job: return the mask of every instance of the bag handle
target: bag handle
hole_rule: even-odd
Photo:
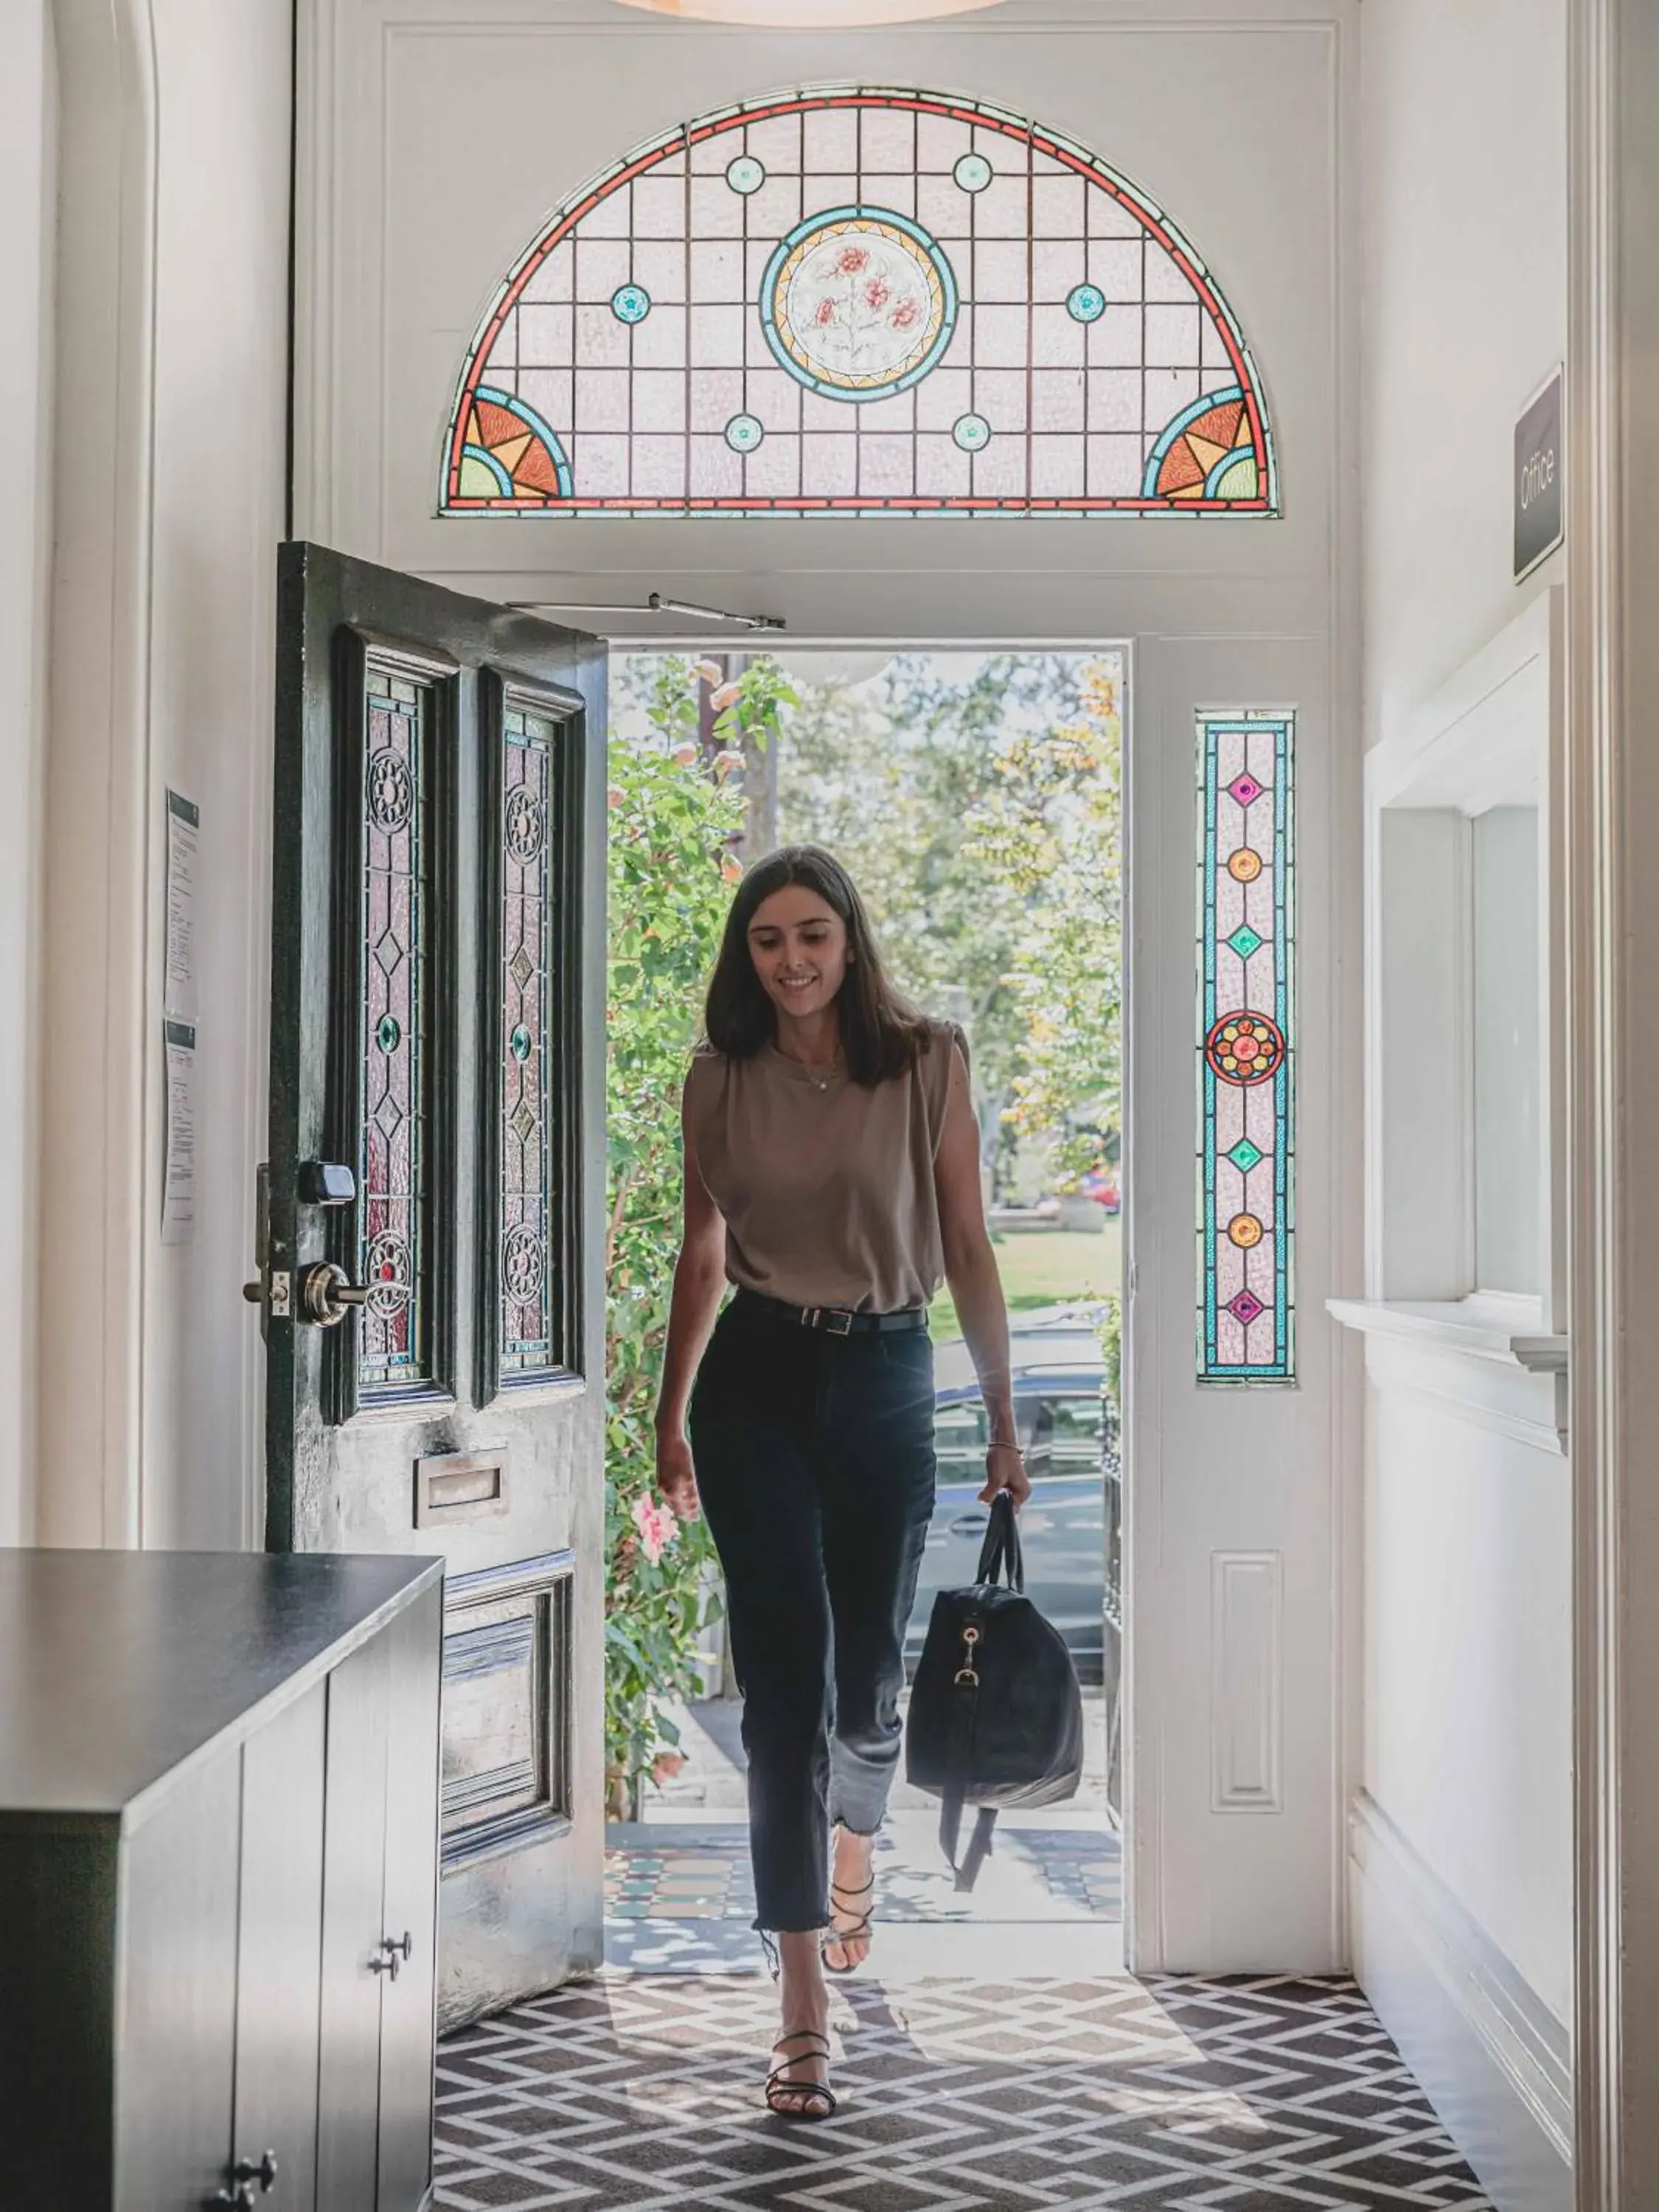
[[[1006,1490],[998,1492],[990,1509],[988,1523],[975,1575],[975,1583],[994,1584],[1006,1565],[1008,1587],[1021,1593],[1024,1589],[1023,1555],[1012,1495]]]

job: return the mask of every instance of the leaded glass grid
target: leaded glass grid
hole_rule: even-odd
[[[550,1017],[553,880],[553,775],[557,726],[550,719],[510,704],[503,715],[501,840],[501,1179],[499,1205],[501,1379],[517,1382],[555,1368],[552,1225],[555,1188]]]
[[[1199,716],[1200,791],[1199,1072],[1199,1381],[1208,1382],[1294,1380],[1293,714],[1246,712]]]
[[[493,299],[471,348],[451,417],[440,507],[444,514],[959,515],[1278,513],[1276,465],[1259,376],[1235,318],[1197,253],[1156,203],[1075,141],[986,103],[890,88],[833,88],[741,104],[689,123],[630,154],[557,210]]]
[[[358,1279],[369,1287],[358,1326],[359,1387],[370,1391],[426,1383],[430,1375],[426,1297],[427,1144],[425,929],[428,889],[425,726],[430,698],[426,688],[370,666],[365,705],[361,1071],[362,1079]]]

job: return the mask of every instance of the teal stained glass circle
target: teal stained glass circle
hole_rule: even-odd
[[[641,286],[630,283],[617,289],[611,301],[612,312],[618,320],[630,326],[641,323],[649,313],[652,303],[649,294]]]
[[[970,193],[976,193],[985,189],[992,180],[994,173],[990,161],[981,154],[970,152],[961,156],[955,164],[952,173],[956,182],[961,189]]]
[[[763,425],[751,415],[741,413],[728,420],[725,431],[725,439],[731,449],[740,454],[746,454],[754,451],[762,442],[764,434]]]
[[[510,1034],[509,1047],[514,1060],[521,1064],[529,1059],[532,1048],[532,1040],[530,1030],[522,1024],[516,1026]]]
[[[375,1031],[376,1042],[383,1053],[388,1056],[397,1050],[402,1036],[400,1024],[389,1012],[381,1017]]]
[[[1085,283],[1076,286],[1069,294],[1066,302],[1068,313],[1076,320],[1085,325],[1097,320],[1103,313],[1107,303],[1103,291],[1096,285]]]
[[[952,426],[952,437],[958,448],[970,453],[983,450],[992,437],[991,425],[981,415],[969,412],[959,416]]]
[[[728,165],[725,173],[729,187],[741,195],[747,196],[757,191],[767,177],[764,164],[753,156],[744,155],[735,157]]]

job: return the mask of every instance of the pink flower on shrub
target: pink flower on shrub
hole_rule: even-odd
[[[676,1516],[668,1505],[641,1496],[635,1500],[630,1515],[638,1531],[641,1547],[647,1561],[654,1565],[659,1562],[665,1548],[678,1540],[678,1523]]]
[[[677,764],[688,767],[696,763],[698,758],[698,748],[695,743],[688,741],[676,745],[673,749],[671,757]]]
[[[711,692],[709,705],[715,712],[721,712],[736,702],[741,695],[739,684],[734,681],[727,681],[721,684]]]

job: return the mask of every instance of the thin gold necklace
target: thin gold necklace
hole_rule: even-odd
[[[843,1054],[839,1044],[831,1061],[820,1066],[815,1066],[785,1051],[780,1044],[775,1048],[781,1056],[799,1068],[813,1088],[820,1092],[827,1091],[833,1076],[842,1064]]]

